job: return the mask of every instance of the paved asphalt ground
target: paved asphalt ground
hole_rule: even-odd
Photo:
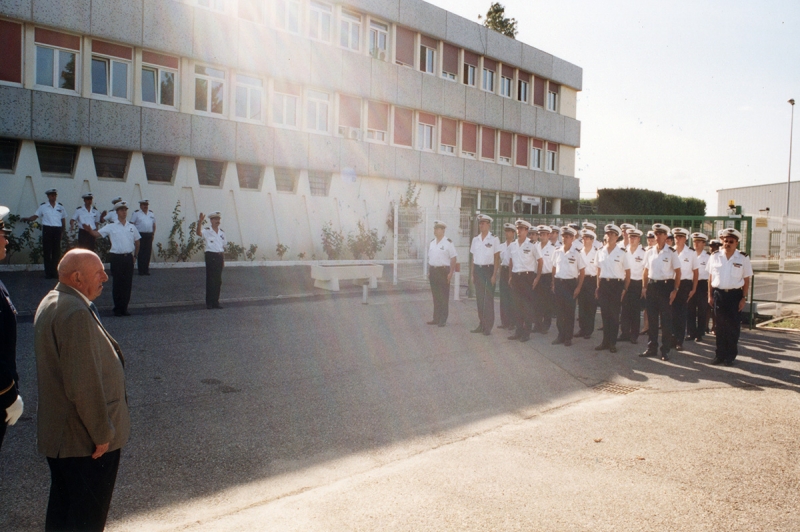
[[[644,345],[621,344],[618,354],[593,351],[598,339],[576,341],[572,348],[550,345],[555,331],[524,344],[507,340],[499,329],[490,337],[467,333],[476,323],[475,301],[453,302],[447,328],[425,326],[433,307],[426,291],[378,289],[370,295],[370,305],[362,305],[358,287],[336,297],[322,296],[298,272],[233,267],[225,271],[222,311],[207,311],[202,304],[203,270],[154,270],[151,277],[135,278],[133,317],[115,319],[105,310],[103,321],[123,346],[134,433],[123,454],[108,530],[739,530],[800,530],[800,452],[800,359],[797,335],[744,331],[736,367],[709,366],[713,344],[693,344],[667,362],[636,357]],[[0,530],[42,530],[49,483],[48,467],[35,448],[36,391],[31,318],[22,316],[18,355],[26,413],[8,432],[0,456]],[[23,312],[34,307],[49,285],[38,274],[0,273]],[[101,310],[110,304],[110,284],[100,300]]]

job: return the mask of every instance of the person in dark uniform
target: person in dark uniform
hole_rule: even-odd
[[[628,243],[626,247],[629,255],[631,270],[631,280],[622,303],[620,322],[620,336],[617,341],[628,341],[633,344],[637,344],[640,327],[640,316],[643,304],[641,293],[645,251],[640,244],[642,232],[634,227],[627,230]]]
[[[749,257],[737,249],[742,234],[737,230],[730,227],[720,231],[719,236],[724,246],[721,250],[711,254],[707,266],[709,275],[708,288],[708,302],[714,309],[716,333],[716,352],[711,364],[715,365],[722,364],[732,366],[738,354],[738,343],[741,327],[740,314],[744,307],[753,272]]]
[[[22,398],[19,392],[19,379],[16,367],[16,309],[11,301],[10,296],[4,284],[0,280],[0,449],[3,442],[7,426],[14,425],[23,413],[24,405]],[[8,232],[5,228],[3,219],[9,212],[8,207],[0,206],[0,261],[5,260]]]
[[[504,329],[513,329],[516,323],[516,319],[513,314],[513,304],[510,283],[510,270],[509,266],[510,262],[510,256],[508,253],[508,246],[513,243],[516,237],[516,230],[514,225],[510,223],[504,224],[505,242],[500,243],[500,260],[501,264],[500,269],[499,283],[500,301],[500,315],[501,325],[497,328]]]
[[[658,339],[659,329],[659,322],[662,333],[661,344],[661,360],[669,360],[668,354],[674,343],[672,336],[672,303],[677,295],[681,277],[681,269],[678,255],[667,244],[667,237],[670,228],[661,223],[657,223],[652,226],[656,239],[656,244],[648,249],[645,256],[645,265],[643,276],[642,296],[646,299],[648,322],[648,345],[647,350],[638,356],[643,357],[657,356],[659,349]]]
[[[100,213],[93,204],[93,196],[90,192],[82,195],[84,201],[84,205],[77,208],[70,222],[72,229],[77,225],[78,229],[78,242],[77,247],[94,251],[95,249],[95,237],[89,232],[82,228],[85,225],[89,225],[93,230],[96,229],[102,218],[106,213]]]
[[[477,216],[480,234],[474,237],[471,244],[470,252],[473,256],[473,280],[475,288],[479,323],[478,327],[470,332],[474,333],[482,333],[487,336],[491,334],[495,319],[494,304],[494,289],[500,262],[500,243],[497,237],[491,234],[489,230],[493,219],[487,215],[481,214]]]
[[[554,312],[554,303],[550,289],[552,282],[553,256],[556,250],[551,240],[552,227],[545,225],[540,225],[536,228],[540,239],[536,247],[542,259],[542,269],[539,273],[541,278],[534,293],[533,308],[533,333],[546,334],[549,330]],[[556,231],[555,238],[557,242],[558,233]]]
[[[675,249],[681,265],[681,281],[678,293],[672,305],[673,317],[673,335],[676,351],[682,351],[684,338],[686,333],[688,310],[688,302],[696,294],[698,279],[698,258],[696,252],[687,245],[689,231],[683,228],[674,228],[672,232],[676,242]]]
[[[440,220],[434,220],[434,239],[429,243],[428,258],[429,279],[433,300],[433,319],[427,323],[431,325],[445,326],[449,313],[449,292],[451,280],[456,268],[457,256],[454,244],[449,238],[445,238],[446,223]]]
[[[698,275],[697,288],[693,296],[688,302],[687,325],[687,336],[685,340],[692,341],[702,342],[707,327],[709,310],[708,297],[708,281],[709,275],[707,270],[707,266],[710,255],[705,249],[705,245],[708,238],[704,233],[696,232],[691,235],[698,262]]]
[[[196,226],[196,235],[204,238],[205,244],[206,286],[206,303],[207,309],[223,309],[219,302],[224,264],[224,253],[227,242],[224,231],[220,228],[221,214],[218,210],[208,214],[211,227],[201,228],[206,215],[201,212]]]
[[[61,254],[61,242],[66,233],[66,211],[62,204],[56,201],[58,193],[56,189],[50,189],[45,192],[49,201],[41,203],[34,215],[21,220],[25,222],[32,222],[42,217],[42,233],[43,259],[46,279],[54,279],[58,278],[57,267]]]
[[[584,254],[573,246],[577,232],[573,227],[566,226],[561,228],[561,247],[554,252],[551,290],[554,296],[557,313],[556,323],[559,336],[552,342],[553,345],[562,344],[568,347],[572,345],[574,327],[576,300],[580,293],[584,282],[585,266]]]
[[[532,226],[529,222],[519,219],[516,223],[518,238],[509,245],[511,275],[510,284],[514,301],[514,312],[517,320],[515,333],[507,339],[525,342],[529,341],[534,317],[534,310],[533,306],[534,292],[542,276],[543,263],[538,244],[531,242],[528,238],[528,233]]]
[[[138,256],[137,267],[139,275],[150,276],[149,268],[151,257],[153,240],[156,229],[156,222],[154,213],[149,208],[149,200],[143,199],[139,201],[140,209],[135,211],[132,216],[130,221],[135,225],[141,236],[140,248]]]
[[[614,224],[607,224],[604,228],[607,244],[597,252],[597,263],[598,271],[596,297],[600,307],[603,326],[603,339],[600,345],[595,347],[596,351],[608,350],[613,353],[617,352],[616,344],[619,330],[619,324],[622,301],[629,287],[630,279],[630,261],[626,248],[617,245],[617,239],[623,235],[620,228]]]
[[[596,241],[596,235],[592,229],[583,229],[581,233],[583,237],[583,250],[585,266],[585,271],[584,282],[578,298],[578,321],[579,329],[577,336],[587,339],[591,337],[595,327],[597,305],[596,296],[597,276],[596,255],[598,250],[593,243]]]

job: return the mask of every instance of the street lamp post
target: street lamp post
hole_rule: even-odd
[[[785,214],[782,221],[780,244],[779,271],[785,270],[785,260],[787,252],[788,242],[788,229],[790,202],[791,176],[791,166],[793,139],[793,116],[795,100],[791,99],[787,101],[791,106],[790,138],[788,171],[787,184],[787,201]],[[782,300],[783,292],[783,274],[779,273],[778,277],[777,298],[778,301]],[[780,310],[781,306],[779,303],[776,308],[776,315]]]

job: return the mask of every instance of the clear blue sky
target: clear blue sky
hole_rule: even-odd
[[[790,114],[789,98],[800,100],[800,1],[677,0],[672,2],[629,0],[566,0],[562,1],[509,0],[504,3],[507,16],[518,19],[518,40],[583,67],[583,89],[578,98],[578,118],[582,123],[581,146],[577,153],[576,172],[581,181],[581,197],[593,197],[597,188],[642,187],[706,200],[708,215],[716,215],[717,189],[786,181],[788,173]],[[475,21],[492,4],[490,0],[427,0],[434,4]],[[800,168],[799,152],[795,149],[794,168]],[[800,124],[800,104],[794,121]]]

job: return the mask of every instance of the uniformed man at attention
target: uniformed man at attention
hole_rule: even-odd
[[[529,222],[519,219],[516,223],[518,238],[509,246],[511,277],[510,284],[514,301],[514,312],[516,319],[516,332],[508,339],[526,342],[530,339],[533,318],[533,305],[534,291],[539,284],[543,267],[543,262],[539,249],[539,245],[531,242],[528,238],[528,233],[532,226]]]
[[[207,309],[223,309],[219,302],[224,264],[224,253],[227,242],[224,231],[220,228],[221,214],[218,210],[208,214],[211,227],[202,227],[205,216],[201,211],[196,227],[196,235],[202,237],[205,243],[206,287],[206,303]]]
[[[723,248],[710,256],[707,266],[709,277],[708,300],[714,311],[716,332],[716,355],[711,364],[715,365],[722,364],[729,366],[733,364],[737,355],[741,324],[739,316],[745,305],[748,290],[753,273],[749,257],[737,249],[742,234],[737,230],[730,227],[719,231],[719,237],[722,241]]]
[[[500,304],[500,317],[501,325],[497,328],[504,329],[514,329],[516,322],[513,311],[513,304],[510,283],[509,283],[511,274],[509,266],[510,262],[509,246],[513,243],[516,237],[516,230],[514,225],[510,223],[505,223],[504,230],[505,241],[500,244],[500,258],[501,262],[499,280]]]
[[[101,222],[110,223],[116,222],[118,220],[117,213],[115,208],[116,204],[122,201],[122,197],[118,196],[111,200],[112,205],[111,210],[105,216],[101,216]]]
[[[704,233],[696,232],[691,235],[694,249],[697,255],[698,265],[698,279],[696,291],[688,303],[687,320],[687,336],[684,340],[702,342],[707,327],[709,306],[708,301],[708,281],[709,275],[707,270],[707,266],[710,256],[704,247],[708,238]]]
[[[151,258],[153,239],[156,228],[156,224],[154,212],[149,209],[149,200],[143,199],[139,201],[140,208],[133,213],[131,221],[137,228],[141,236],[141,244],[138,258],[137,267],[139,275],[150,276],[149,267]]]
[[[629,287],[630,277],[630,262],[629,255],[625,249],[617,245],[617,239],[621,237],[622,233],[621,229],[614,224],[608,224],[604,227],[607,244],[597,252],[597,263],[598,271],[596,295],[598,303],[600,307],[603,326],[603,340],[595,349],[596,351],[609,350],[613,353],[617,352],[616,343],[619,330],[621,303]]]
[[[489,216],[480,213],[477,217],[480,233],[473,238],[469,252],[473,255],[473,280],[475,288],[479,323],[477,327],[470,332],[474,333],[482,333],[489,336],[494,325],[494,290],[496,278],[500,263],[500,241],[489,230],[493,219]]]
[[[541,280],[538,284],[534,294],[533,305],[533,327],[532,332],[537,333],[546,334],[551,326],[554,308],[553,299],[550,290],[552,282],[553,256],[556,250],[551,240],[552,227],[545,225],[540,225],[536,228],[539,235],[539,240],[537,247],[542,260],[542,268],[540,272]]]
[[[596,234],[597,230],[596,224],[587,221],[582,223],[583,229],[587,229],[591,231]],[[594,249],[598,250],[603,247],[602,239],[598,239],[597,240],[596,236],[593,242]]]
[[[633,344],[637,344],[640,327],[640,316],[643,304],[641,293],[645,251],[640,244],[643,232],[635,228],[627,230],[628,240],[627,249],[629,256],[631,270],[630,283],[622,303],[620,322],[620,335],[617,341],[629,341]]]
[[[444,327],[448,318],[449,310],[449,289],[451,280],[456,268],[457,256],[454,244],[450,239],[445,237],[446,223],[440,220],[434,220],[434,239],[430,242],[428,253],[429,279],[433,300],[433,319],[428,324]]]
[[[652,226],[656,239],[656,244],[647,250],[644,264],[642,296],[646,299],[646,304],[648,320],[648,345],[647,350],[638,356],[643,357],[657,356],[659,349],[658,339],[659,329],[659,322],[662,333],[661,344],[661,360],[669,360],[668,352],[674,344],[672,336],[672,310],[671,306],[678,292],[681,276],[680,262],[676,253],[667,244],[667,237],[669,233],[669,227],[661,223],[657,223]]]
[[[672,304],[673,318],[673,337],[675,341],[675,349],[680,352],[683,348],[683,341],[686,333],[688,302],[694,295],[697,289],[699,264],[696,252],[686,245],[689,235],[689,231],[683,228],[674,228],[672,232],[676,241],[675,251],[678,255],[681,266],[681,280],[678,293]]]
[[[571,346],[573,337],[575,316],[576,300],[580,293],[584,282],[585,266],[584,254],[573,246],[577,231],[573,228],[566,226],[561,228],[562,247],[555,251],[553,258],[552,280],[551,289],[554,296],[557,313],[556,323],[559,336],[552,342],[553,345],[562,344],[566,346]]]
[[[98,224],[105,213],[100,213],[93,204],[93,196],[90,192],[82,195],[84,201],[84,205],[77,208],[71,220],[70,224],[73,229],[77,224],[78,230],[78,247],[94,251],[95,249],[95,237],[90,233],[83,229],[84,224],[89,225],[93,230],[96,229]]]
[[[66,211],[62,204],[56,201],[58,193],[56,188],[46,190],[48,201],[41,203],[34,215],[21,220],[29,223],[42,217],[42,236],[43,258],[45,273],[45,278],[52,279],[58,278],[57,267],[61,254],[61,241],[66,232]]]
[[[597,250],[594,245],[596,238],[596,234],[591,229],[583,229],[581,232],[583,240],[583,250],[585,266],[584,282],[578,300],[578,319],[579,331],[576,335],[585,339],[589,339],[594,331],[597,305],[596,295],[597,279],[597,271],[596,258]]]

